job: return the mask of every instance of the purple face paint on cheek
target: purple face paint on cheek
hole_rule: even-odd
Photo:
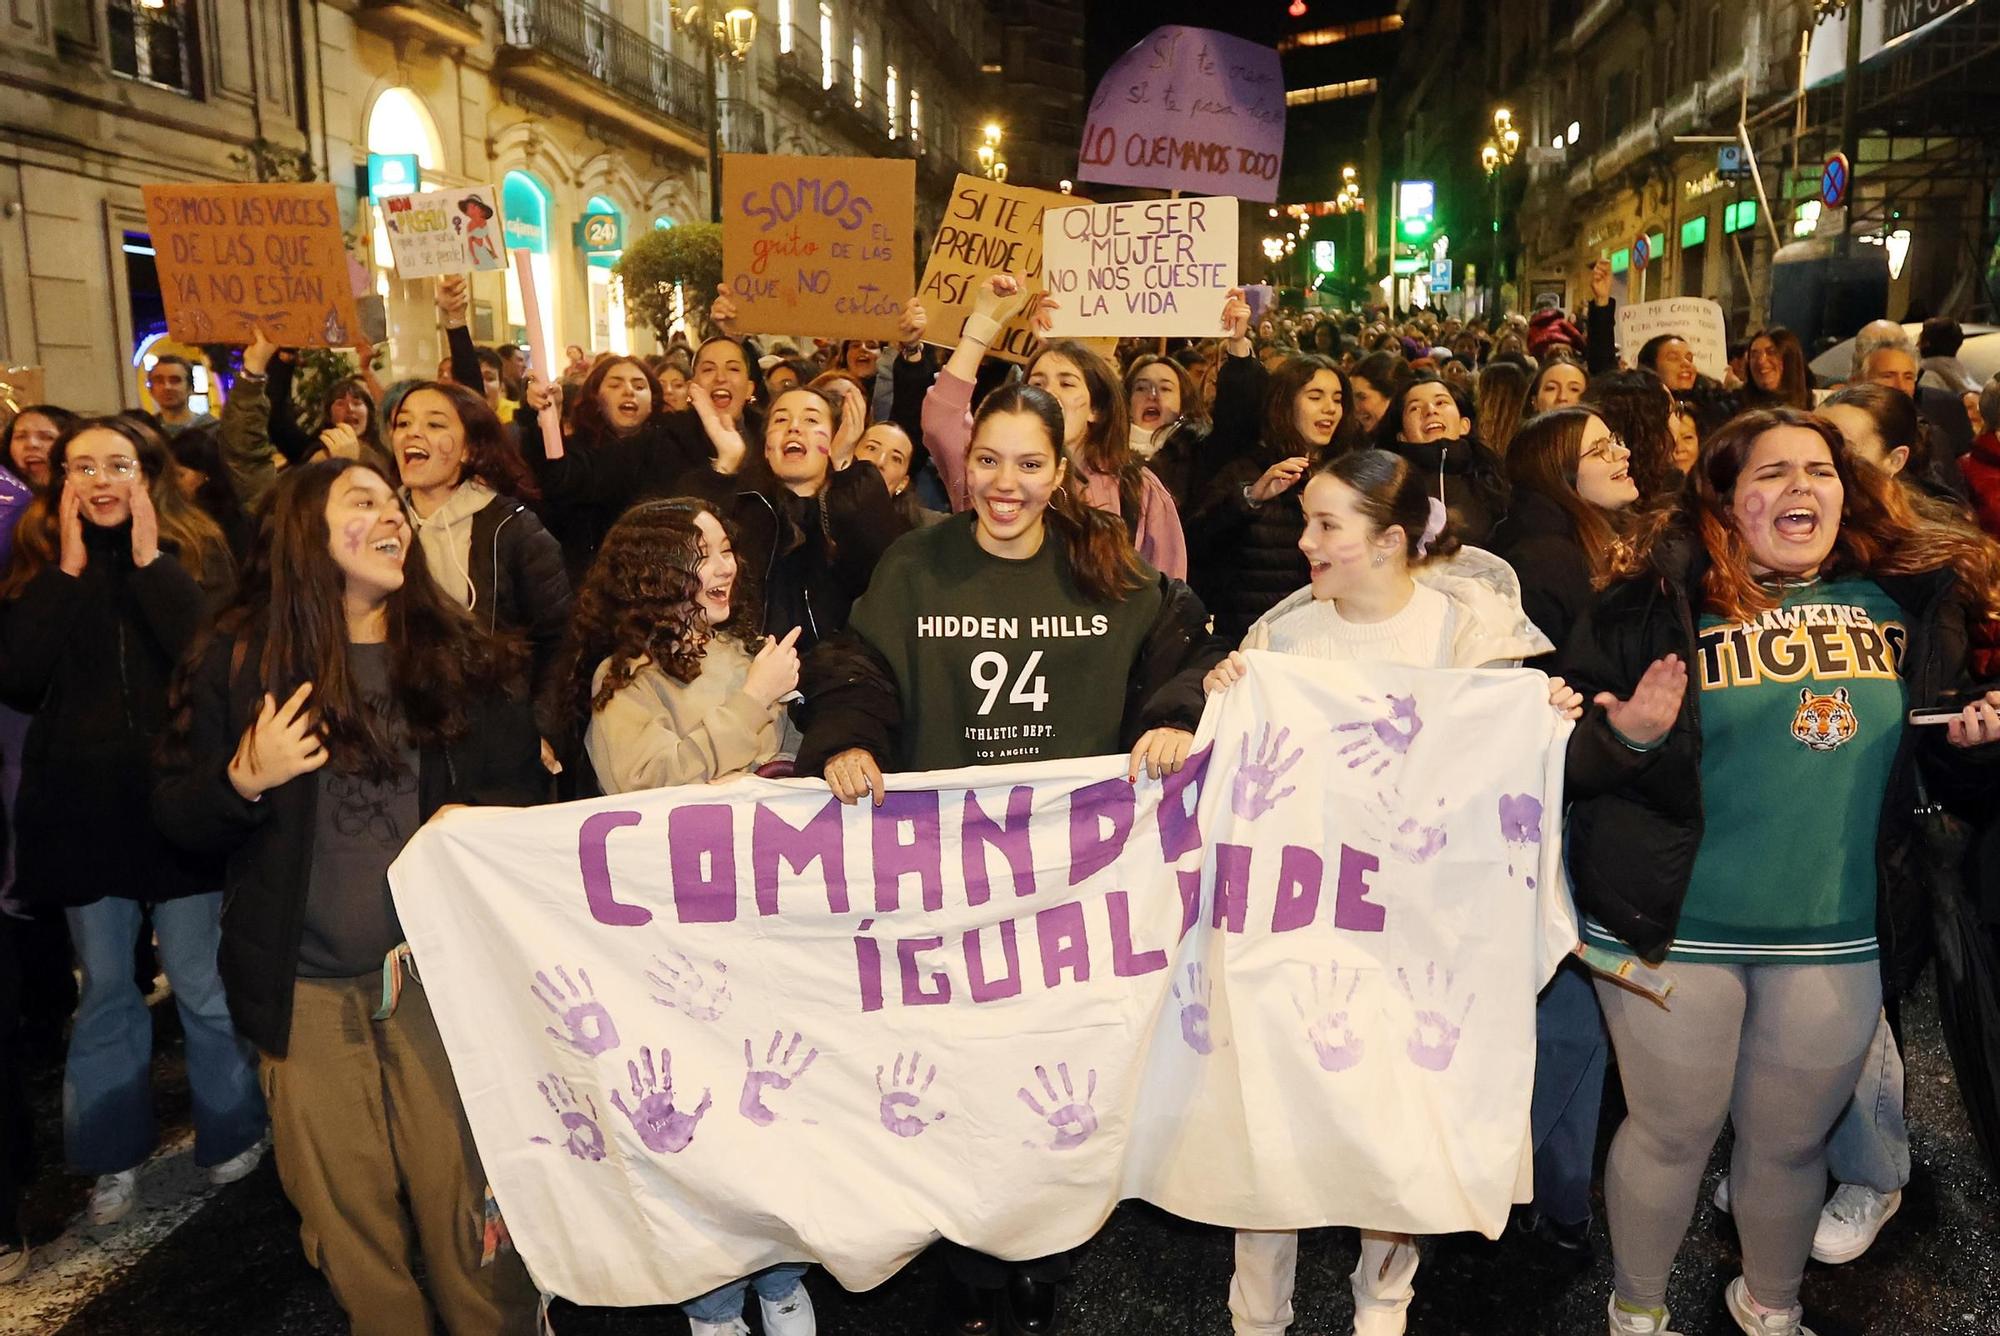
[[[341,536],[344,549],[351,554],[357,555],[361,552],[364,540],[369,527],[368,521],[358,519],[349,521],[342,527]]]

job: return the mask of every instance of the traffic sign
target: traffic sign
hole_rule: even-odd
[[[1836,152],[1825,164],[1822,175],[1820,189],[1820,198],[1824,207],[1839,208],[1845,203],[1851,182],[1851,165],[1846,155]]]
[[[1432,261],[1430,286],[1433,291],[1449,291],[1453,285],[1453,261],[1448,258]]]
[[[1646,235],[1642,233],[1635,240],[1631,249],[1631,265],[1633,269],[1643,271],[1647,266],[1651,257],[1651,248],[1650,243]]]

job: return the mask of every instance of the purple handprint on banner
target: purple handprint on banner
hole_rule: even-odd
[[[1413,864],[1423,864],[1441,852],[1447,843],[1447,832],[1442,815],[1444,799],[1437,800],[1434,813],[1438,819],[1434,825],[1414,816],[1403,815],[1408,805],[1394,790],[1386,792],[1378,791],[1372,799],[1364,799],[1360,805],[1360,817],[1365,836],[1403,861]]]
[[[1067,1063],[1058,1063],[1057,1073],[1062,1089],[1059,1096],[1045,1066],[1036,1065],[1035,1074],[1046,1097],[1046,1105],[1025,1086],[1018,1089],[1017,1095],[1030,1110],[1043,1119],[1056,1134],[1049,1143],[1050,1150],[1066,1150],[1081,1146],[1098,1129],[1099,1123],[1093,1104],[1097,1075],[1094,1069],[1088,1070],[1085,1093],[1078,1099]]]
[[[531,992],[564,1028],[560,1032],[553,1026],[545,1027],[548,1035],[586,1057],[594,1057],[619,1045],[619,1035],[608,1010],[596,999],[593,986],[587,973],[580,967],[576,975],[582,982],[581,990],[563,967],[554,970],[562,987],[551,981],[546,971],[537,971]]]
[[[940,1121],[947,1115],[942,1110],[927,1120],[920,1109],[924,1097],[937,1075],[935,1062],[926,1069],[919,1084],[919,1071],[923,1066],[920,1052],[913,1051],[907,1059],[898,1053],[893,1070],[885,1084],[884,1067],[879,1064],[874,1075],[880,1096],[879,1117],[883,1127],[898,1137],[913,1138],[921,1134],[932,1122]]]
[[[1451,1001],[1454,976],[1450,970],[1443,971],[1441,983],[1435,960],[1426,965],[1422,999],[1418,997],[1404,969],[1399,966],[1396,972],[1400,988],[1415,1008],[1416,1025],[1407,1042],[1407,1051],[1413,1063],[1428,1070],[1442,1072],[1450,1066],[1462,1034],[1461,1027],[1477,996],[1467,995],[1456,1023],[1445,1012]]]
[[[671,1074],[671,1053],[663,1047],[659,1052],[659,1066],[656,1074],[652,1049],[641,1046],[639,1063],[628,1060],[627,1067],[634,1104],[628,1108],[619,1091],[612,1091],[611,1104],[626,1118],[644,1145],[653,1152],[678,1153],[691,1144],[698,1122],[712,1105],[710,1091],[705,1088],[699,1104],[691,1113],[675,1109]]]
[[[731,992],[726,977],[727,965],[718,959],[710,962],[711,973],[705,974],[697,964],[679,951],[671,950],[654,958],[658,969],[645,971],[645,978],[656,988],[652,999],[660,1005],[678,1010],[698,1021],[712,1021],[720,1018],[731,1003]]]
[[[1266,722],[1261,733],[1256,759],[1250,757],[1247,732],[1239,741],[1239,764],[1231,784],[1231,807],[1236,816],[1246,821],[1255,821],[1295,791],[1295,786],[1288,786],[1273,794],[1272,790],[1283,777],[1303,756],[1304,748],[1296,748],[1280,761],[1279,757],[1289,736],[1289,729],[1281,729],[1274,741],[1271,734],[1271,725]]]
[[[587,1094],[580,1103],[565,1078],[551,1072],[536,1084],[552,1111],[556,1113],[566,1132],[566,1149],[575,1158],[591,1162],[604,1160],[606,1152],[605,1140],[600,1127],[600,1115]],[[547,1137],[530,1137],[533,1144],[552,1144]]]
[[[1359,970],[1350,970],[1350,984],[1344,997],[1338,995],[1339,964],[1330,963],[1324,976],[1317,965],[1310,967],[1312,994],[1309,1006],[1298,994],[1293,997],[1295,1010],[1306,1027],[1306,1033],[1319,1064],[1326,1072],[1342,1072],[1356,1066],[1365,1055],[1366,1044],[1350,1026],[1350,1009],[1361,980]]]
[[[818,1055],[817,1047],[812,1047],[800,1058],[797,1053],[803,1041],[799,1032],[794,1032],[780,1057],[780,1048],[785,1042],[783,1030],[773,1033],[763,1065],[755,1060],[752,1041],[746,1037],[744,1044],[746,1072],[739,1100],[739,1114],[760,1126],[768,1126],[779,1117],[763,1103],[766,1089],[782,1091],[788,1089],[806,1072]]]
[[[1530,794],[1501,794],[1498,800],[1498,813],[1503,837],[1508,847],[1510,875],[1516,875],[1515,863],[1519,861],[1527,869],[1521,874],[1527,889],[1532,890],[1537,886],[1534,873],[1539,861],[1544,808],[1539,799]]]
[[[1347,758],[1347,768],[1352,770],[1366,768],[1370,777],[1379,776],[1406,755],[1422,727],[1414,696],[1399,696],[1392,693],[1386,696],[1386,712],[1374,719],[1349,722],[1335,726],[1335,733],[1357,733],[1356,737],[1340,748],[1338,754]],[[1373,697],[1362,697],[1367,703],[1379,705],[1385,703]]]
[[[1187,1045],[1198,1054],[1207,1055],[1213,1051],[1213,1042],[1209,1033],[1211,986],[1200,963],[1190,963],[1185,971],[1188,992],[1184,996],[1180,983],[1172,984],[1172,994],[1180,1009],[1179,1014],[1182,1036]]]

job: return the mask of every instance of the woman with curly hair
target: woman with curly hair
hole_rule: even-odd
[[[1743,1275],[1729,1285],[1725,1302],[1739,1327],[1762,1336],[1802,1336],[1799,1285],[1826,1199],[1826,1140],[1853,1093],[1883,1005],[1922,968],[1930,910],[1922,881],[1884,873],[1910,855],[1923,770],[1933,787],[1963,768],[1964,749],[2000,740],[2000,692],[1977,696],[1942,729],[1909,725],[1908,709],[1933,706],[1967,682],[1967,624],[2000,606],[2000,549],[1978,532],[1922,522],[1892,482],[1859,465],[1828,422],[1791,408],[1744,412],[1710,437],[1675,507],[1643,516],[1609,572],[1614,580],[1563,649],[1564,671],[1593,705],[1569,743],[1567,852],[1588,945],[1625,959],[1620,974],[1645,980],[1663,961],[1671,972],[1671,1007],[1604,979],[1597,984],[1630,1110],[1611,1147],[1604,1181],[1617,1284],[1608,1309],[1613,1336],[1667,1331],[1667,1278],[1693,1212],[1703,1171],[1726,1116],[1736,1130],[1729,1193],[1742,1243]]]
[[[644,502],[628,511],[610,531],[578,594],[558,685],[571,712],[585,705],[585,747],[603,793],[618,793],[678,784],[705,783],[746,773],[797,754],[797,737],[780,702],[798,684],[797,628],[780,640],[756,635],[758,616],[744,596],[733,541],[716,510],[704,500],[683,497]]]
[[[434,1308],[448,1330],[526,1336],[536,1330],[536,1290],[510,1248],[484,1259],[486,1182],[421,979],[402,968],[406,944],[386,878],[389,866],[424,822],[469,803],[524,807],[540,801],[547,783],[516,646],[482,629],[411,557],[412,532],[390,480],[358,461],[326,460],[285,470],[234,601],[184,665],[152,803],[159,829],[187,850],[226,858],[219,966],[231,1017],[258,1050],[281,1182],[302,1218],[302,1240],[359,1333],[431,1331]],[[413,1240],[422,1255],[422,1288],[409,1258]]]
[[[1668,503],[1681,488],[1683,474],[1675,464],[1678,448],[1670,419],[1678,405],[1662,379],[1652,370],[1615,371],[1591,379],[1581,402],[1593,411],[1624,441],[1630,453],[1629,468],[1639,491],[1639,508]]]

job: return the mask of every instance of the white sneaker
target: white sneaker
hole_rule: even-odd
[[[1619,1308],[1615,1293],[1607,1302],[1607,1336],[1680,1336],[1669,1329],[1670,1315],[1665,1308],[1658,1309],[1658,1318],[1649,1313],[1629,1313]]]
[[[760,1312],[765,1336],[817,1336],[816,1317],[813,1304],[806,1288],[802,1282],[788,1295],[775,1301],[759,1296]]]
[[[30,1253],[25,1239],[17,1243],[10,1241],[0,1241],[0,1285],[11,1284],[22,1278],[28,1271],[30,1264]]]
[[[1739,1275],[1726,1290],[1726,1300],[1729,1313],[1746,1336],[1814,1336],[1813,1332],[1802,1324],[1803,1309],[1800,1305],[1782,1313],[1761,1313],[1752,1307],[1744,1278]]]
[[[751,1330],[744,1318],[738,1317],[723,1323],[712,1323],[690,1318],[691,1336],[749,1336]]]
[[[89,1217],[92,1225],[109,1225],[123,1219],[132,1209],[136,1192],[136,1169],[99,1176],[89,1202]]]
[[[222,1186],[239,1181],[251,1173],[261,1161],[266,1151],[266,1143],[261,1139],[236,1156],[208,1168],[206,1172],[209,1183],[213,1186]]]
[[[1822,1263],[1838,1265],[1853,1261],[1863,1255],[1872,1245],[1885,1225],[1900,1209],[1902,1194],[1900,1190],[1885,1196],[1861,1184],[1841,1184],[1821,1212],[1813,1240],[1812,1257]]]

